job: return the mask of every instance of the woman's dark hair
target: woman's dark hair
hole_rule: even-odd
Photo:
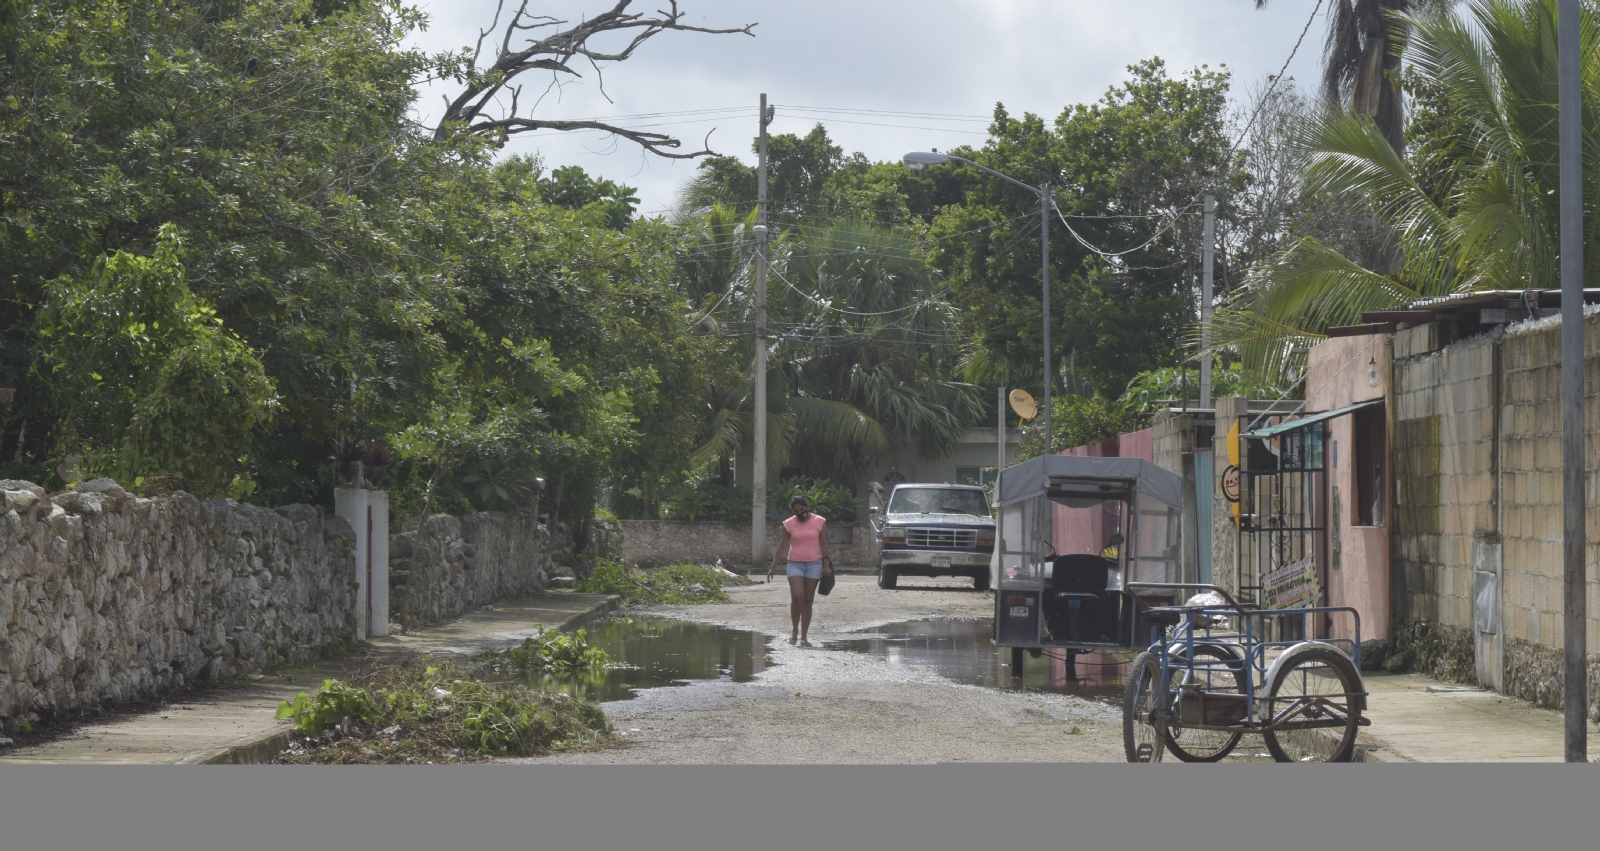
[[[809,498],[802,494],[794,494],[789,501],[790,506],[803,505],[809,507],[810,503]]]

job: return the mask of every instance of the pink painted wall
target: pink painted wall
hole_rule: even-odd
[[[1328,565],[1327,605],[1354,607],[1361,615],[1362,639],[1388,638],[1390,612],[1389,597],[1389,526],[1355,526],[1354,417],[1345,415],[1330,422],[1328,455],[1328,499],[1336,486],[1340,495],[1337,515],[1330,508],[1330,520],[1336,527],[1341,549],[1338,570]],[[1391,349],[1387,335],[1330,338],[1310,350],[1307,380],[1308,396],[1306,411],[1326,411],[1373,399],[1388,398]],[[1334,635],[1350,638],[1349,617],[1334,616]],[[1369,386],[1369,363],[1377,362],[1378,386]]]
[[[1058,553],[1099,553],[1117,527],[1117,515],[1115,506],[1103,506],[1100,510],[1088,509],[1072,509],[1058,505],[1052,505],[1052,541]],[[1144,429],[1102,441],[1061,451],[1059,455],[1083,457],[1137,457],[1153,462],[1153,429]]]

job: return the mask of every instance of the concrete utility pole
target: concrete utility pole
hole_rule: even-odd
[[[1005,415],[1006,395],[1005,384],[1003,383],[998,387],[997,398],[997,433],[998,453],[996,481],[998,481],[1000,471],[1005,468],[1006,450]],[[995,498],[998,498],[998,490]]]
[[[1580,0],[1560,0],[1558,13],[1559,191],[1562,352],[1562,375],[1564,526],[1564,683],[1565,761],[1587,762],[1586,603],[1585,599],[1586,567],[1584,407],[1583,228],[1580,23]]]
[[[1216,203],[1214,196],[1206,195],[1204,199],[1204,213],[1201,302],[1200,306],[1201,328],[1201,348],[1202,352],[1199,369],[1199,409],[1210,409],[1212,405],[1211,396],[1211,356],[1206,352],[1210,338],[1209,325],[1211,318],[1213,294],[1213,277]]]
[[[1052,207],[1052,200],[1048,186],[1041,184],[1038,188],[1041,206],[1042,293],[1043,331],[1043,398],[1044,410],[1043,417],[1045,454],[1053,454],[1052,404],[1051,331],[1050,267],[1049,228],[1050,222],[1049,213]]]
[[[755,230],[757,248],[755,297],[756,312],[755,356],[753,369],[754,403],[752,533],[752,563],[757,570],[766,559],[767,440],[767,321],[766,302],[767,272],[767,130],[771,117],[767,103],[767,94],[760,95],[758,162],[758,221]]]

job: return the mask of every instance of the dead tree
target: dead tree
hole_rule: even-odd
[[[753,35],[754,23],[735,28],[718,29],[685,25],[676,0],[670,0],[668,9],[647,13],[628,12],[633,0],[618,0],[612,9],[576,24],[526,11],[530,0],[522,0],[502,31],[499,26],[507,2],[500,0],[493,24],[482,31],[472,55],[461,54],[446,74],[465,83],[465,89],[448,103],[434,136],[437,140],[462,130],[489,138],[502,147],[511,135],[538,130],[602,130],[635,142],[651,153],[670,158],[688,159],[713,153],[708,149],[687,153],[676,152],[682,143],[672,136],[620,127],[602,121],[537,119],[521,114],[522,74],[549,70],[552,80],[528,111],[532,111],[549,91],[559,88],[566,79],[583,77],[573,64],[588,62],[605,96],[601,63],[625,61],[646,41],[664,31]],[[590,46],[591,39],[610,33],[623,33],[629,40],[620,49],[608,50]],[[500,35],[491,66],[482,66],[484,45],[495,33]]]

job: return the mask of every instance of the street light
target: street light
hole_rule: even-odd
[[[1048,215],[1051,205],[1049,190],[1045,184],[1035,187],[966,158],[933,151],[929,152],[912,152],[904,155],[903,162],[913,170],[954,161],[965,163],[1036,194],[1041,205],[1041,228],[1044,386],[1043,395],[1045,442],[1046,455],[1053,452],[1051,388],[1052,382],[1050,344],[1050,277],[1049,254],[1049,222]]]

